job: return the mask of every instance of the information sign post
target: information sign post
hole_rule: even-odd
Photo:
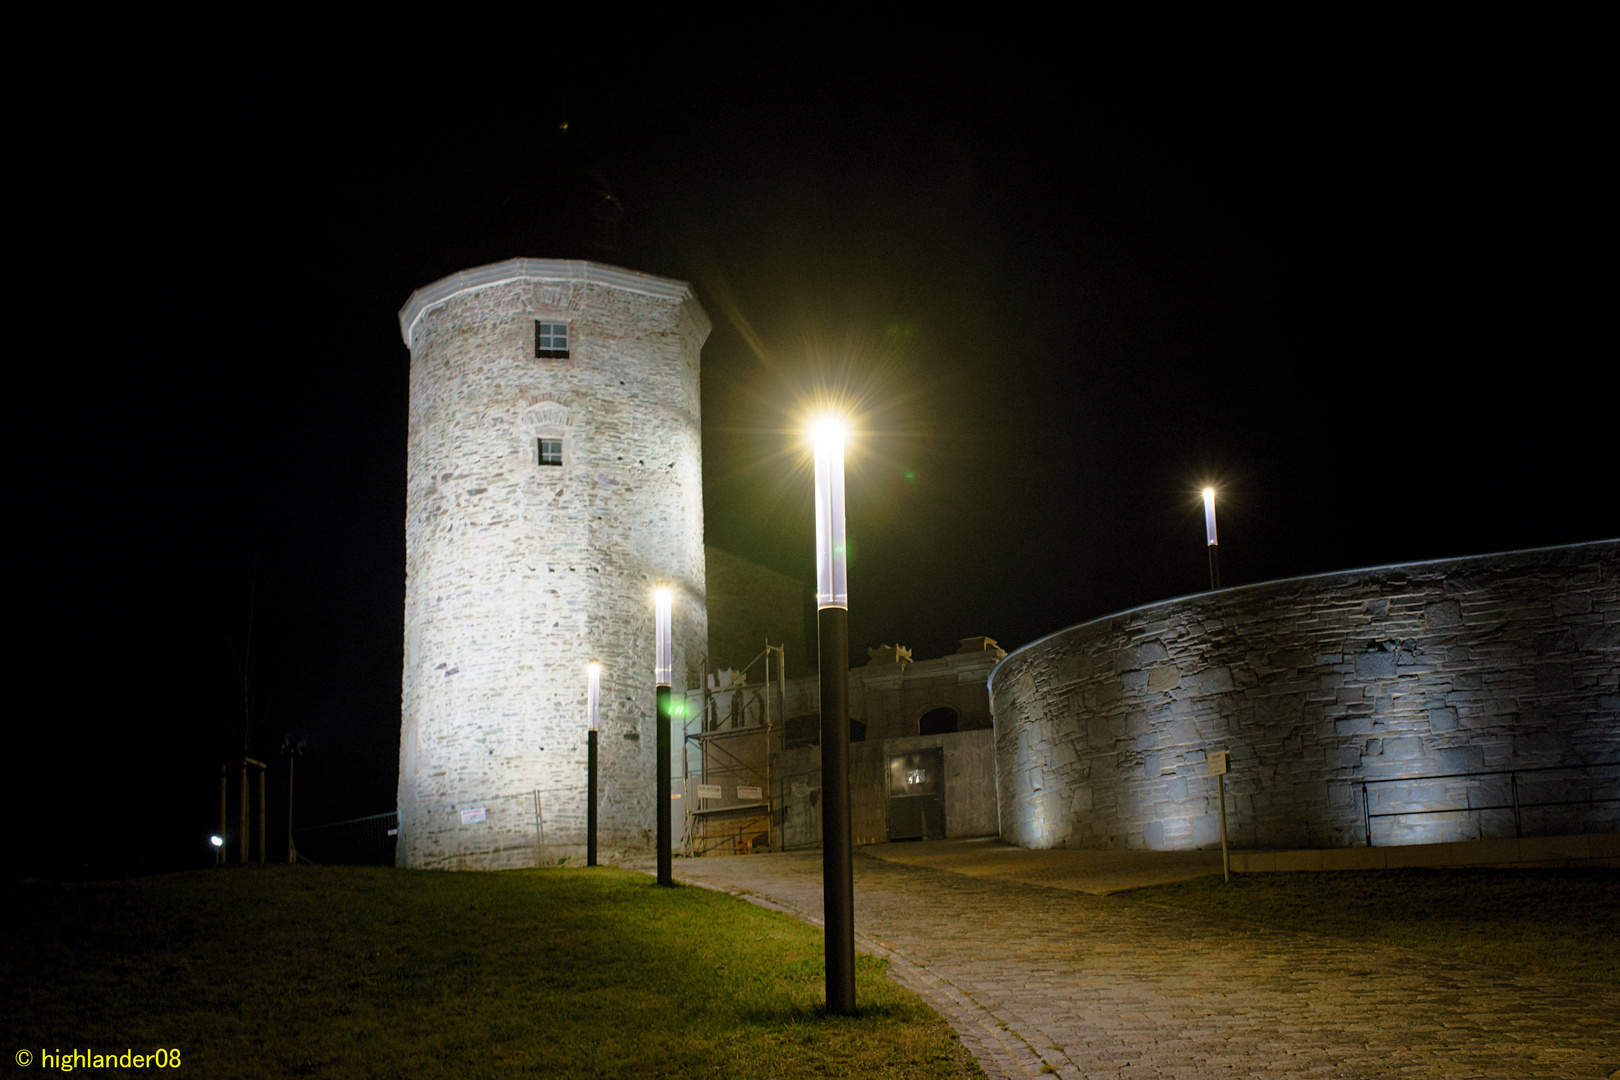
[[[1222,852],[1223,880],[1229,883],[1230,879],[1225,801],[1224,796],[1224,776],[1228,770],[1228,754],[1225,750],[1208,752],[1208,773],[1217,778]]]

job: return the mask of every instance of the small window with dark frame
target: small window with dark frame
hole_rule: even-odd
[[[535,320],[535,357],[546,359],[569,359],[568,327],[567,323]]]
[[[554,439],[540,438],[538,442],[538,454],[537,461],[540,466],[563,466],[563,443],[561,439]]]

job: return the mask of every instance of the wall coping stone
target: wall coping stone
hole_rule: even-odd
[[[604,286],[642,295],[690,304],[706,335],[712,325],[698,302],[689,283],[591,261],[526,258],[515,258],[457,272],[416,290],[399,312],[398,317],[403,342],[410,348],[416,324],[427,311],[463,294],[517,281],[582,282]]]
[[[1433,567],[1445,564],[1482,563],[1495,559],[1520,557],[1600,547],[1607,545],[1620,545],[1620,538],[1609,539],[1474,555],[1389,564],[1264,581],[1192,593],[1113,612],[1062,628],[1010,651],[988,674],[986,684],[993,698],[995,677],[1001,669],[1024,653],[1045,643],[1082,629],[1099,625],[1121,617],[1133,615],[1164,607],[1252,590],[1284,586],[1296,583],[1327,580],[1337,578],[1348,580],[1373,573]]]

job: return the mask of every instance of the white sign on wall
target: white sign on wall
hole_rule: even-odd
[[[462,824],[469,824],[487,821],[486,808],[482,807],[465,809],[460,812]]]
[[[696,797],[702,799],[718,799],[723,797],[721,785],[715,784],[710,784],[700,783],[696,785]]]
[[[740,800],[760,800],[762,796],[761,788],[757,786],[747,786],[739,785],[737,788],[737,798]]]
[[[1208,756],[1208,776],[1219,776],[1228,773],[1228,751],[1222,750],[1220,751],[1209,751]]]

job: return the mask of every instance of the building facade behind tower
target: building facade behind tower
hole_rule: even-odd
[[[401,866],[472,869],[529,866],[584,851],[587,661],[602,661],[599,834],[603,846],[651,847],[654,841],[653,587],[664,582],[675,588],[674,667],[677,685],[701,662],[706,636],[698,359],[711,325],[686,283],[587,262],[519,259],[455,274],[415,292],[399,315],[402,335],[411,352],[407,512],[407,566],[397,860]]]

